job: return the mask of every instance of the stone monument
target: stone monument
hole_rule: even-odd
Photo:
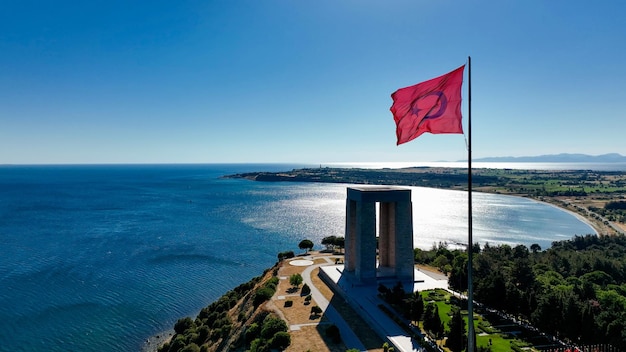
[[[374,186],[376,187],[352,187],[347,189],[346,210],[345,245],[345,266],[344,271],[352,275],[359,283],[374,283],[379,279],[394,279],[400,281],[414,281],[413,234],[411,190],[397,187]],[[379,218],[377,223],[376,206],[379,205]],[[377,228],[379,239],[377,252]]]

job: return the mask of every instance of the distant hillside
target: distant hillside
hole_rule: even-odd
[[[580,163],[603,163],[626,162],[626,156],[623,156],[617,153],[612,153],[599,155],[575,154],[562,153],[560,154],[542,155],[538,156],[506,157],[490,157],[474,159],[471,161],[484,162],[566,162],[573,163],[571,162]]]

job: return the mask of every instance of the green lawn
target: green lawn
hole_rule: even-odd
[[[505,334],[502,334],[480,315],[475,313],[474,320],[475,331],[477,335],[476,342],[476,346],[491,346],[491,352],[508,352],[526,347],[532,347],[529,343]],[[448,324],[451,318],[450,316],[452,309],[450,302],[451,294],[447,291],[438,289],[434,291],[430,290],[420,292],[423,298],[425,303],[433,301],[438,307],[440,318],[447,332]],[[462,312],[466,325],[467,332],[467,310],[462,308]]]
[[[449,301],[451,294],[447,291],[439,289],[434,290],[429,290],[421,292],[421,294],[425,304],[429,302],[434,301],[438,308],[439,316],[444,325],[445,329],[447,330],[449,319],[450,321],[451,307]]]
[[[476,341],[476,346],[489,346],[489,342],[491,339],[491,348],[492,352],[508,352],[512,350],[511,345],[511,340],[503,338],[500,334],[491,334],[484,336],[477,336]]]

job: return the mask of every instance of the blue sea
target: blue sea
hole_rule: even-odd
[[[199,310],[242,282],[247,281],[275,263],[277,252],[289,250],[299,251],[297,245],[303,238],[311,239],[319,249],[322,237],[344,234],[346,184],[284,183],[266,183],[235,179],[221,179],[222,175],[241,172],[289,170],[307,165],[249,164],[205,165],[0,166],[0,351],[139,351],[148,337],[171,328],[178,318],[196,315]],[[549,205],[522,198],[473,192],[473,233],[475,241],[493,244],[539,244],[544,249],[552,242],[594,232],[591,227],[570,213]],[[426,249],[437,243],[465,243],[467,239],[467,196],[465,192],[413,187],[415,246]]]

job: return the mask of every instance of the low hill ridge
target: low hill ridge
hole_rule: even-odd
[[[483,162],[610,162],[608,163],[617,162],[626,162],[626,157],[618,153],[610,153],[597,155],[561,153],[559,154],[553,154],[534,156],[527,156],[515,157],[511,156],[501,157],[489,157],[473,159],[472,161]],[[460,161],[466,161],[465,159]]]

